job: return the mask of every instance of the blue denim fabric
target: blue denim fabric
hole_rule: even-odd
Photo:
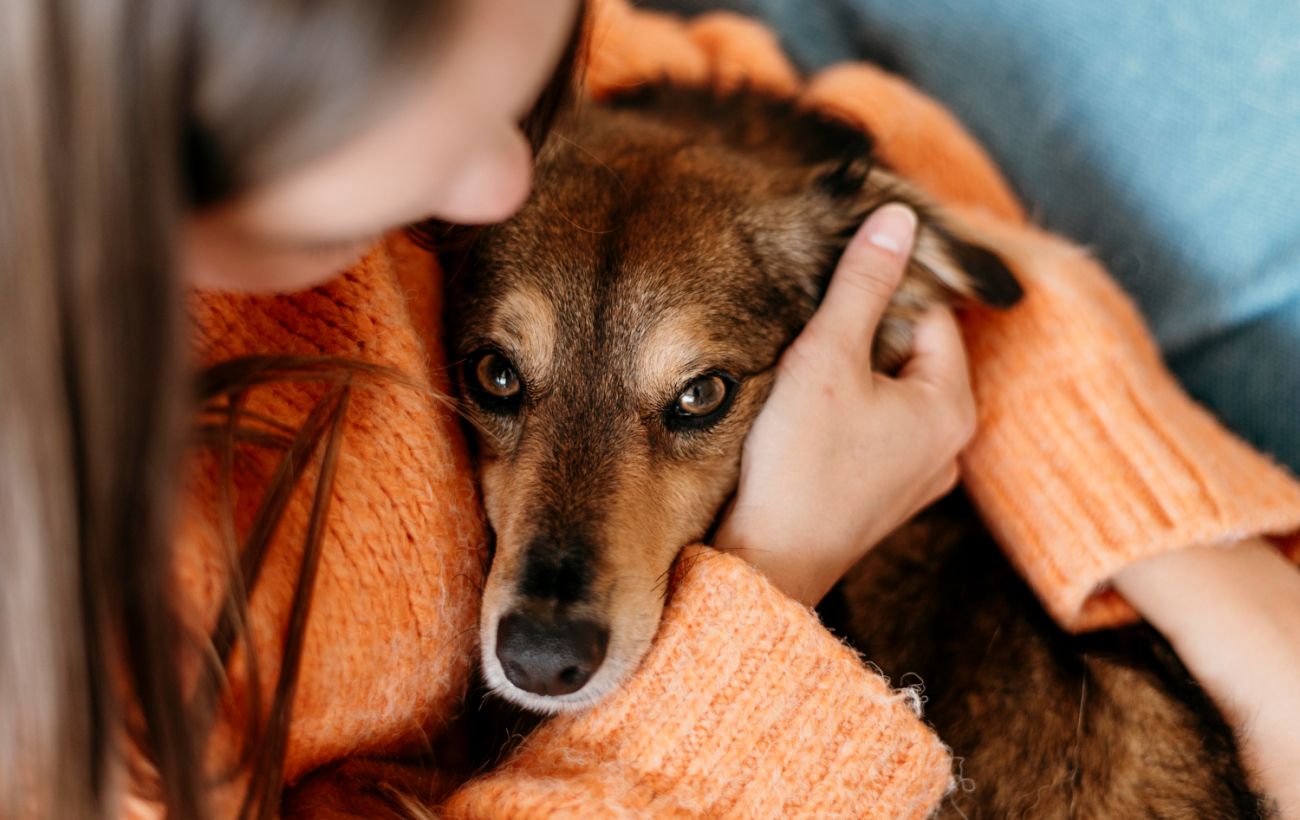
[[[734,0],[726,6],[764,17],[781,33],[787,50],[806,69],[848,59],[873,58],[902,73],[953,109],[987,147],[1040,223],[1091,248],[1140,304],[1172,368],[1188,390],[1232,428],[1300,473],[1300,3],[1288,0],[1078,2],[1054,0]],[[721,4],[704,0],[659,0],[654,4],[688,11]]]

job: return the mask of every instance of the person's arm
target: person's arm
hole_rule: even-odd
[[[1262,536],[1293,536],[1300,528],[1300,483],[1238,439],[1186,396],[1164,367],[1137,310],[1099,265],[1080,249],[1026,224],[1005,184],[976,144],[940,106],[878,68],[851,66],[831,70],[815,79],[805,99],[852,117],[883,137],[878,146],[889,163],[941,199],[1009,263],[1025,284],[1025,302],[1008,313],[975,312],[965,322],[980,413],[979,432],[963,458],[963,478],[992,530],[1054,617],[1067,629],[1083,630],[1132,622],[1139,612],[1168,637],[1182,659],[1236,726],[1259,786],[1294,815],[1297,811],[1300,734],[1300,571]]]
[[[1114,577],[1113,586],[1168,639],[1185,665],[1221,708],[1237,732],[1247,765],[1260,788],[1274,800],[1283,818],[1300,818],[1300,679],[1300,571],[1273,546],[1259,539],[1250,539],[1230,546],[1194,547],[1148,558],[1124,568]]]
[[[673,589],[654,647],[625,686],[588,711],[558,716],[530,735],[510,759],[457,792],[443,810],[454,817],[638,817],[687,814],[698,816],[838,816],[903,818],[928,816],[951,785],[951,763],[946,749],[913,712],[911,701],[862,664],[857,655],[824,629],[813,614],[773,587],[759,572],[732,556],[699,547],[688,550],[678,564]]]
[[[434,772],[385,760],[332,768],[298,785],[285,800],[286,817],[395,817],[518,818],[702,816],[812,816],[918,818],[929,816],[954,783],[948,750],[917,716],[915,696],[897,691],[819,624],[815,615],[785,595],[745,562],[702,546],[685,551],[669,579],[670,596],[656,641],[636,673],[618,691],[586,711],[557,716],[530,734],[505,762],[445,795]]]

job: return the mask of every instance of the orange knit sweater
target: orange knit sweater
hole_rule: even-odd
[[[789,92],[861,123],[872,132],[886,161],[988,233],[1024,281],[1028,298],[1010,313],[972,313],[965,322],[980,411],[980,431],[964,460],[966,486],[1017,566],[1063,626],[1079,630],[1124,621],[1133,614],[1103,587],[1115,570],[1140,557],[1193,544],[1226,543],[1255,534],[1285,535],[1300,530],[1300,485],[1225,431],[1181,392],[1165,371],[1132,305],[1082,250],[1033,228],[984,153],[943,109],[897,78],[863,64],[837,67],[802,83],[763,27],[730,15],[711,15],[686,24],[608,0],[595,4],[588,89],[592,95],[662,76],[698,83],[744,81]],[[451,764],[392,774],[419,780],[431,811],[456,816],[644,816],[648,814],[925,816],[953,784],[948,753],[902,695],[756,572],[733,557],[693,547],[697,560],[681,562],[654,648],[627,687],[585,713],[555,718],[494,771],[462,783]],[[444,736],[464,697],[476,655],[475,632],[486,535],[463,442],[452,414],[421,392],[381,386],[358,391],[349,412],[292,722],[285,777],[292,783],[334,761],[389,758]],[[430,257],[395,235],[337,280],[309,292],[265,298],[200,293],[191,301],[199,355],[206,363],[250,353],[328,354],[388,363],[444,392],[448,387],[439,336],[439,273]],[[210,622],[225,567],[218,545],[216,461],[198,453],[190,471],[181,535],[180,582],[196,630]],[[253,634],[266,690],[272,686],[310,498],[304,491],[292,500],[252,600]],[[290,423],[299,422],[321,390],[297,382],[254,391],[249,408]],[[234,497],[238,525],[246,526],[267,478],[273,455],[242,452]],[[312,779],[317,811],[356,781],[326,775]]]

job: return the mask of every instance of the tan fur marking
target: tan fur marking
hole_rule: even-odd
[[[659,394],[672,389],[697,372],[702,364],[707,364],[707,354],[716,352],[717,344],[701,331],[702,317],[683,311],[658,323],[645,335],[641,342],[636,365],[636,382],[643,391]]]
[[[522,372],[546,379],[552,366],[557,335],[555,309],[551,301],[535,288],[521,285],[504,295],[504,300],[493,319],[494,337],[512,340],[517,347],[511,351],[517,358]]]

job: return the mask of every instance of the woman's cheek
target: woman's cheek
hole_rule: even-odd
[[[324,283],[356,264],[373,243],[366,241],[322,249],[264,249],[195,227],[185,231],[181,249],[181,266],[188,285],[202,289],[254,293],[291,292],[305,290]]]

